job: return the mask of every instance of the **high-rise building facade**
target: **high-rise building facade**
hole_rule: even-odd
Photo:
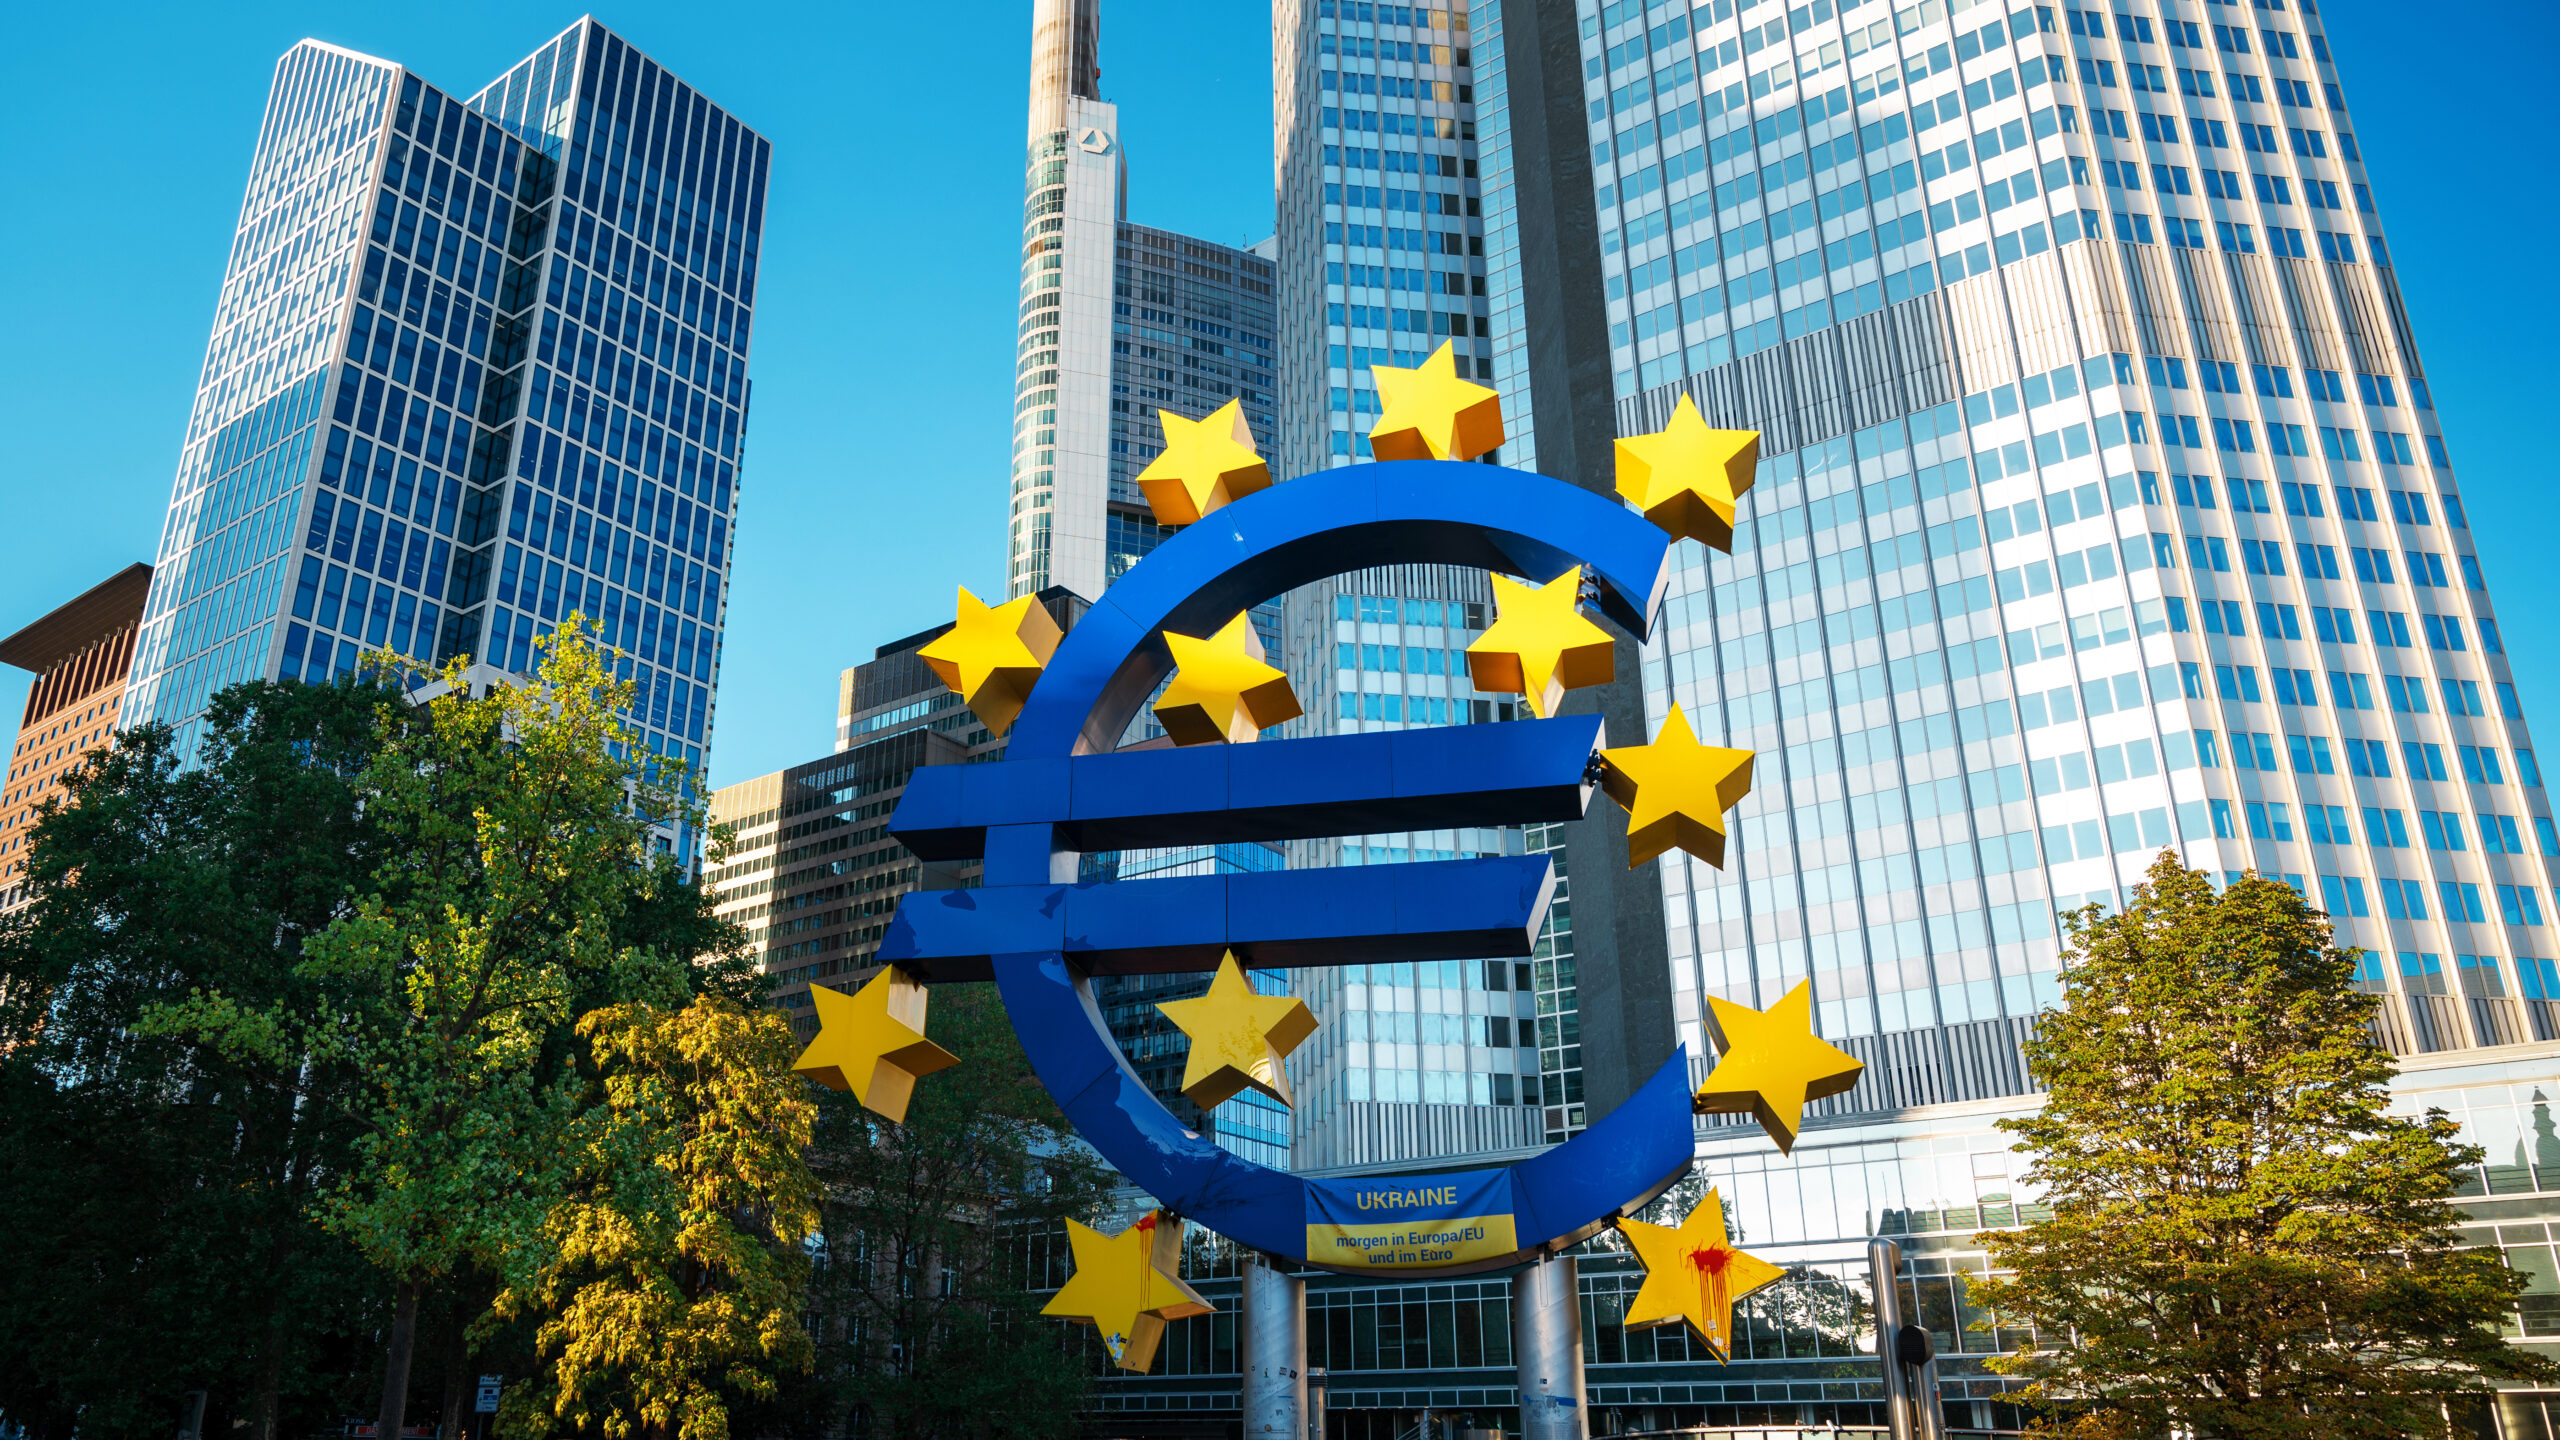
[[[1099,98],[1100,16],[1097,0],[1040,0],[1034,15],[1008,581],[1009,593],[1097,597],[1166,536],[1136,480],[1164,445],[1160,409],[1197,420],[1233,400],[1266,452],[1277,430],[1272,244],[1239,248],[1127,220],[1128,173],[1114,105]],[[1207,1115],[1180,1094],[1182,1051],[1156,1005],[1205,992],[1207,975],[1100,976],[1094,992],[1134,1070],[1175,1113],[1231,1149],[1263,1163],[1287,1164],[1288,1124],[1284,1108],[1251,1091]],[[1092,855],[1083,860],[1087,879],[1131,879],[1278,867],[1281,856],[1268,846],[1224,845]],[[1123,743],[1166,743],[1151,713],[1141,712]],[[1279,608],[1268,604],[1253,613],[1266,648],[1277,648]],[[1253,971],[1252,982],[1272,991],[1286,985],[1279,972]]]
[[[1805,1269],[1752,1320],[1729,1368],[1617,1323],[1637,1277],[1605,1254],[1584,1262],[1594,1427],[1874,1419],[1875,1385],[1840,1373],[1847,1333],[1813,1322],[1862,1284],[1866,1236],[1905,1238],[1907,1301],[1941,1349],[1952,1424],[2008,1418],[1961,1288],[1984,1264],[1976,1232],[2037,1214],[1996,1120],[2036,1103],[2016,1047],[2057,986],[2056,910],[2116,903],[2162,845],[2220,876],[2253,868],[2298,885],[2362,948],[2407,1105],[2446,1107],[2490,1153],[2460,1184],[2492,1239],[2528,1274],[2551,1274],[2549,1100],[2560,1081],[2546,864],[2560,848],[2338,77],[2317,17],[2289,8],[2130,3],[2108,13],[1982,5],[1482,4],[1444,28],[1426,10],[1285,0],[1275,5],[1285,469],[1358,455],[1366,364],[1407,364],[1449,331],[1394,294],[1438,294],[1387,223],[1436,166],[1369,134],[1432,127],[1424,42],[1465,31],[1455,162],[1481,205],[1489,370],[1510,426],[1500,461],[1606,489],[1614,436],[1659,430],[1684,392],[1716,423],[1764,432],[1762,472],[1730,558],[1687,544],[1642,675],[1647,728],[1677,702],[1707,739],[1763,754],[1724,872],[1676,856],[1639,874],[1664,903],[1665,1003],[1615,1007],[1620,1071],[1683,1040],[1703,1064],[1702,993],[1763,1005],[1810,978],[1823,1032],[1869,1062],[1864,1084],[1821,1106],[1791,1159],[1746,1127],[1701,1124],[1701,1175],[1723,1187],[1753,1247]],[[1389,1333],[1361,1287],[1316,1287],[1325,1344],[1337,1409],[1458,1407],[1505,1419],[1506,1377]],[[1430,577],[1397,573],[1291,610],[1287,659],[1313,711],[1346,719],[1342,691],[1414,692],[1409,647],[1398,680],[1375,676]],[[1537,974],[1542,1026],[1574,1039],[1573,897],[1589,858],[1568,870]],[[1500,1302],[1436,1283],[1405,1297],[1492,1331]],[[2507,1433],[2542,1435],[2546,1396],[2503,1397]],[[1374,991],[1321,1011],[1340,1049]],[[2532,1338],[2554,1323],[2529,1301],[2511,1329]],[[1626,967],[1623,905],[1609,965]]]
[[[1247,250],[1127,221],[1128,174],[1114,105],[1099,97],[1099,0],[1040,0],[1034,11],[1009,538],[1008,594],[1019,597],[1059,585],[1090,599],[1162,538],[1134,478],[1162,447],[1159,407],[1195,418],[1238,398],[1260,442],[1268,447],[1277,422],[1273,381],[1273,258],[1267,246]]]
[[[15,907],[27,899],[26,870],[31,831],[47,798],[59,798],[61,779],[87,755],[111,743],[118,727],[136,633],[151,583],[151,566],[137,562],[0,641],[0,662],[34,672],[0,792],[0,911]]]
[[[1341,0],[1277,0],[1274,6],[1275,155],[1281,295],[1282,474],[1365,461],[1368,430],[1380,408],[1373,366],[1414,367],[1446,343],[1461,376],[1494,379],[1477,97],[1484,76],[1470,11]],[[1296,1127],[1300,1165],[1321,1167],[1433,1155],[1500,1153],[1563,1138],[1585,1122],[1583,1036],[1573,949],[1573,866],[1564,854],[1564,826],[1303,841],[1292,863],[1323,866],[1550,849],[1559,863],[1559,901],[1530,966],[1491,962],[1308,972],[1297,980],[1323,1026],[1293,1066],[1302,1099]],[[1290,596],[1283,631],[1284,660],[1309,714],[1291,733],[1338,733],[1515,718],[1517,696],[1478,694],[1469,682],[1463,650],[1493,617],[1483,575],[1427,565],[1349,574]],[[1507,407],[1502,463],[1534,451],[1529,410]]]
[[[1810,978],[1822,1031],[1869,1064],[1786,1160],[1745,1131],[1701,1129],[1701,1165],[1775,1255],[1847,1279],[1865,1235],[1911,1235],[1909,1286],[1942,1351],[1955,1420],[1986,1421],[2001,1385],[1976,1358],[1996,1337],[1964,1331],[1960,1276],[1983,1265],[1973,1232],[2033,1215],[1996,1119],[2034,1103],[2016,1045],[2056,990],[2058,909],[2116,904],[2161,847],[2221,877],[2253,869],[2297,886],[2366,954],[2359,983],[2384,998],[2376,1038],[2402,1056],[2404,1103],[2447,1107],[2490,1154],[2462,1188],[2526,1274],[2550,1273],[2548,1101],[2560,1074],[2545,908],[2559,841],[2340,77],[2316,12],[2140,0],[2105,11],[1988,5],[1485,4],[1475,14],[1496,373],[1508,410],[1614,401],[1615,434],[1659,430],[1683,393],[1714,423],[1763,431],[1762,468],[1729,558],[1687,543],[1644,667],[1648,715],[1679,705],[1707,739],[1761,753],[1725,871],[1673,856],[1662,867],[1674,1000],[1657,1043],[1701,1046],[1701,995],[1761,1005]],[[1603,1339],[1593,1398],[1647,1424],[1736,1419],[1777,1396],[1812,1418],[1821,1337],[1776,1327],[1714,1377],[1630,1336]],[[2542,1434],[2543,1396],[2503,1400],[2509,1433]],[[1585,1279],[1604,1318],[1630,1278],[1600,1272]],[[2549,1331],[2529,1301],[2512,1333]],[[1607,463],[1585,444],[1573,478]]]
[[[534,643],[575,612],[601,624],[640,695],[630,716],[650,752],[698,763],[709,740],[747,404],[747,360],[769,149],[766,141],[611,32],[583,19],[476,95],[458,99],[396,64],[306,40],[279,60],[181,460],[133,673],[132,713],[193,731],[210,692],[242,678],[336,676],[370,651],[526,673]]]

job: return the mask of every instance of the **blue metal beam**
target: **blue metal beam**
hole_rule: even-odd
[[[1058,848],[1095,852],[1583,819],[1593,787],[1584,778],[1601,737],[1597,714],[1543,720],[1184,748],[1162,748],[990,765],[924,767],[914,773],[889,825],[890,832],[922,859],[944,861],[984,856],[990,825],[1055,823]]]
[[[1089,975],[1213,970],[1229,948],[1252,967],[1296,967],[1530,955],[1554,890],[1550,857],[1529,855],[1425,863],[918,892],[903,897],[878,956],[935,983],[991,979],[995,955],[1059,951]]]

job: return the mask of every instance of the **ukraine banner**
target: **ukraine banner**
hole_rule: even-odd
[[[1419,1177],[1407,1176],[1307,1182],[1306,1260],[1317,1265],[1378,1271],[1425,1270],[1507,1257],[1519,1249],[1511,1171],[1485,1170]]]

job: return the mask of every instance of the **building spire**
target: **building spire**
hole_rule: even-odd
[[[1036,0],[1029,108],[1029,136],[1033,139],[1068,128],[1068,102],[1071,97],[1099,101],[1099,0]]]

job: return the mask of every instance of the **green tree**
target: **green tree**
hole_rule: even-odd
[[[351,1068],[299,1046],[232,1047],[141,1030],[151,1008],[217,989],[253,1011],[316,1005],[326,983],[296,971],[303,943],[342,917],[384,853],[356,783],[385,737],[411,720],[395,689],[370,681],[322,688],[258,683],[227,688],[209,703],[197,765],[187,769],[167,726],[137,727],[68,777],[70,804],[50,808],[31,835],[31,904],[0,921],[0,1255],[0,1410],[41,1434],[167,1432],[185,1389],[212,1391],[220,1419],[247,1424],[255,1440],[324,1418],[312,1410],[360,1337],[374,1328],[384,1291],[368,1268],[309,1219],[315,1190],[349,1162],[357,1130],[342,1106],[356,1083]]]
[[[2223,891],[2164,851],[2119,916],[2088,908],[2070,918],[2063,1006],[2043,1015],[2027,1056],[2048,1097],[2038,1115],[2001,1124],[2019,1138],[2052,1219],[1988,1237],[1996,1279],[1970,1287],[2006,1328],[2032,1322],[2040,1344],[1990,1363],[2035,1382],[2027,1394],[2064,1434],[2098,1440],[2186,1433],[2208,1440],[2323,1434],[2349,1440],[2445,1433],[2445,1404],[2505,1380],[2551,1380],[2560,1368],[2500,1341],[2498,1329],[2522,1283],[2492,1251],[2458,1250],[2452,1172],[2480,1158],[2440,1111],[2412,1119],[2388,1114],[2395,1063],[2367,1034],[2376,999],[2352,989],[2353,955],[2334,948],[2329,923],[2288,886],[2251,875]]]
[[[904,1124],[889,1124],[844,1093],[821,1091],[812,1166],[828,1188],[822,1223],[823,1257],[811,1281],[809,1315],[817,1337],[817,1365],[759,1420],[776,1434],[840,1434],[860,1416],[881,1440],[1043,1439],[1076,1435],[1095,1367],[1080,1328],[1041,1318],[1034,1284],[1057,1284],[1047,1267],[1064,1250],[1064,1218],[1092,1219],[1107,1190],[1109,1173],[1094,1160],[1033,1076],[991,985],[936,987],[928,1033],[963,1062],[918,1084]]]
[[[356,1129],[350,1158],[317,1200],[317,1215],[389,1281],[392,1299],[378,1417],[382,1435],[395,1435],[404,1417],[422,1297],[465,1276],[485,1275],[510,1288],[530,1283],[546,1264],[554,1209],[567,1199],[580,1162],[573,1141],[594,1098],[571,1026],[588,1011],[630,1001],[680,1008],[697,983],[684,954],[630,930],[635,906],[682,913],[673,858],[651,840],[654,825],[700,826],[703,810],[679,766],[663,766],[639,750],[617,714],[632,697],[574,615],[544,652],[535,680],[471,694],[458,666],[444,671],[418,717],[385,720],[355,786],[366,822],[380,837],[376,862],[351,910],[300,945],[301,996],[275,1000],[221,985],[147,1011],[144,1029],[273,1066],[309,1059],[359,1076],[340,1109]]]
[[[550,1259],[531,1283],[499,1298],[499,1316],[540,1315],[536,1344],[546,1370],[509,1396],[503,1420],[508,1434],[536,1438],[562,1430],[726,1440],[731,1402],[772,1398],[780,1370],[806,1368],[811,1346],[798,1318],[805,1263],[798,1246],[817,1226],[818,1190],[805,1158],[815,1112],[808,1084],[788,1070],[799,1045],[782,1015],[706,994],[677,1009],[637,1001],[589,1012],[577,1027],[590,1042],[604,1097],[576,1136],[580,1163],[572,1193],[549,1217]]]

